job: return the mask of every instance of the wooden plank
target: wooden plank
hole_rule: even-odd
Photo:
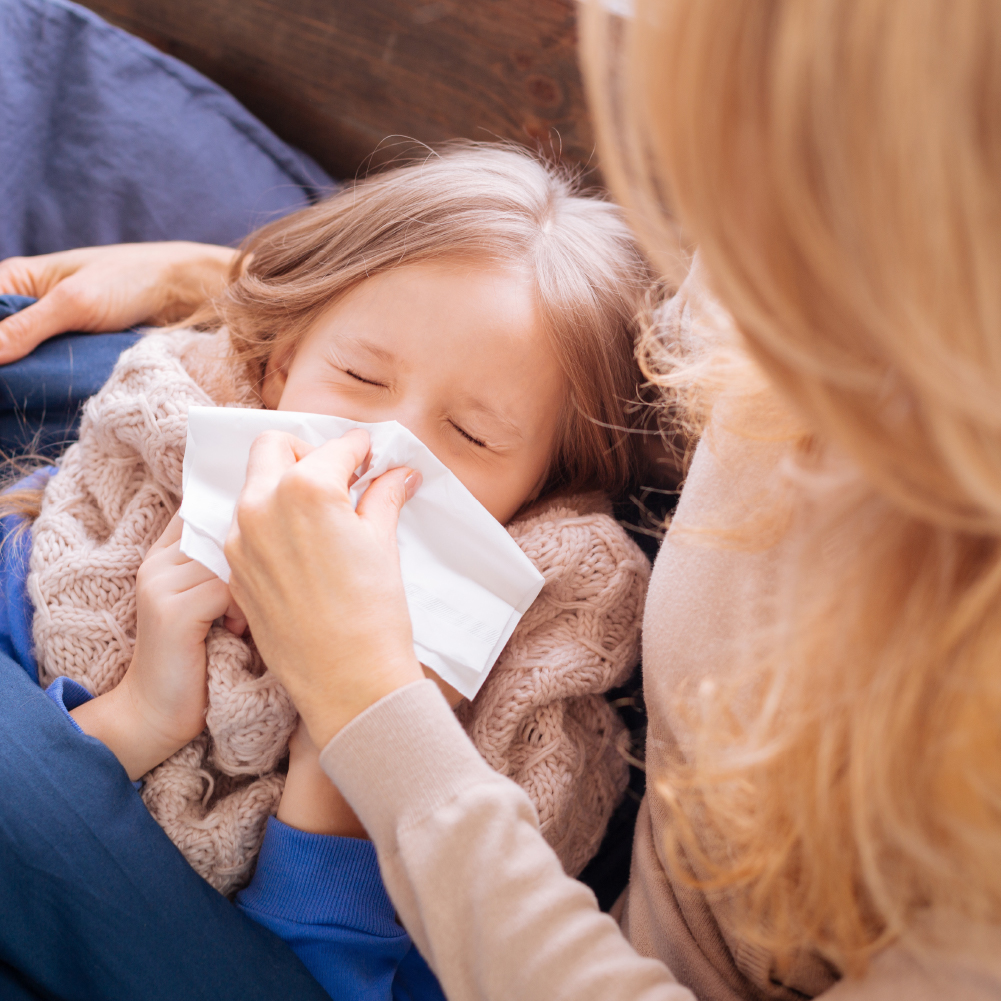
[[[429,144],[460,137],[484,140],[501,138],[558,151],[570,163],[593,163],[593,140],[576,57],[576,0],[244,0],[84,0],[92,10],[200,70],[234,94],[281,137],[312,155],[335,176],[352,176],[381,143],[383,159],[393,151],[387,136],[407,136]]]

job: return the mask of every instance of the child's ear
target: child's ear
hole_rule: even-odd
[[[287,380],[287,365],[279,362],[273,355],[268,361],[264,377],[260,386],[260,396],[265,407],[273,410],[277,409]]]

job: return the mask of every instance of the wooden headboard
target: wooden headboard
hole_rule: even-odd
[[[562,152],[563,159],[593,164],[593,136],[584,101],[576,51],[576,0],[83,0],[96,13],[188,63],[227,89],[284,139],[309,153],[336,177],[352,176],[387,136],[407,136],[429,144],[460,137],[484,140],[503,138]]]

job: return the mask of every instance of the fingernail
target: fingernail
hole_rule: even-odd
[[[405,479],[404,483],[405,487],[406,499],[411,500],[422,482],[422,474],[417,470],[411,470]]]

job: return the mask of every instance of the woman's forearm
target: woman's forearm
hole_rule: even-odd
[[[540,835],[533,805],[519,787],[490,769],[468,739],[432,682],[418,682],[390,694],[343,728],[325,748],[320,761],[351,804],[376,844],[384,880],[405,926],[437,974],[449,999],[520,999],[524,1001],[695,1001],[662,963],[639,956],[625,940],[614,920],[599,911],[590,889],[565,875],[556,856]]]
[[[636,955],[613,920],[599,911],[591,890],[565,875],[559,861],[540,834],[534,806],[519,787],[492,770],[476,751],[433,681],[423,679],[414,648],[394,537],[399,510],[420,484],[410,469],[395,469],[374,480],[355,509],[348,486],[352,474],[366,459],[371,443],[362,431],[354,431],[317,448],[275,432],[259,436],[251,452],[247,478],[226,545],[232,595],[245,614],[264,662],[285,686],[322,753],[321,763],[374,841],[386,887],[408,931],[440,979],[448,998],[535,1001],[694,1001],[663,964]]]
[[[159,311],[153,318],[159,322],[174,322],[184,319],[210,299],[220,294],[226,286],[232,266],[238,255],[238,251],[229,247],[188,242],[176,242],[158,245],[164,249],[162,280],[163,293]],[[173,252],[172,260],[167,255],[169,251]]]

